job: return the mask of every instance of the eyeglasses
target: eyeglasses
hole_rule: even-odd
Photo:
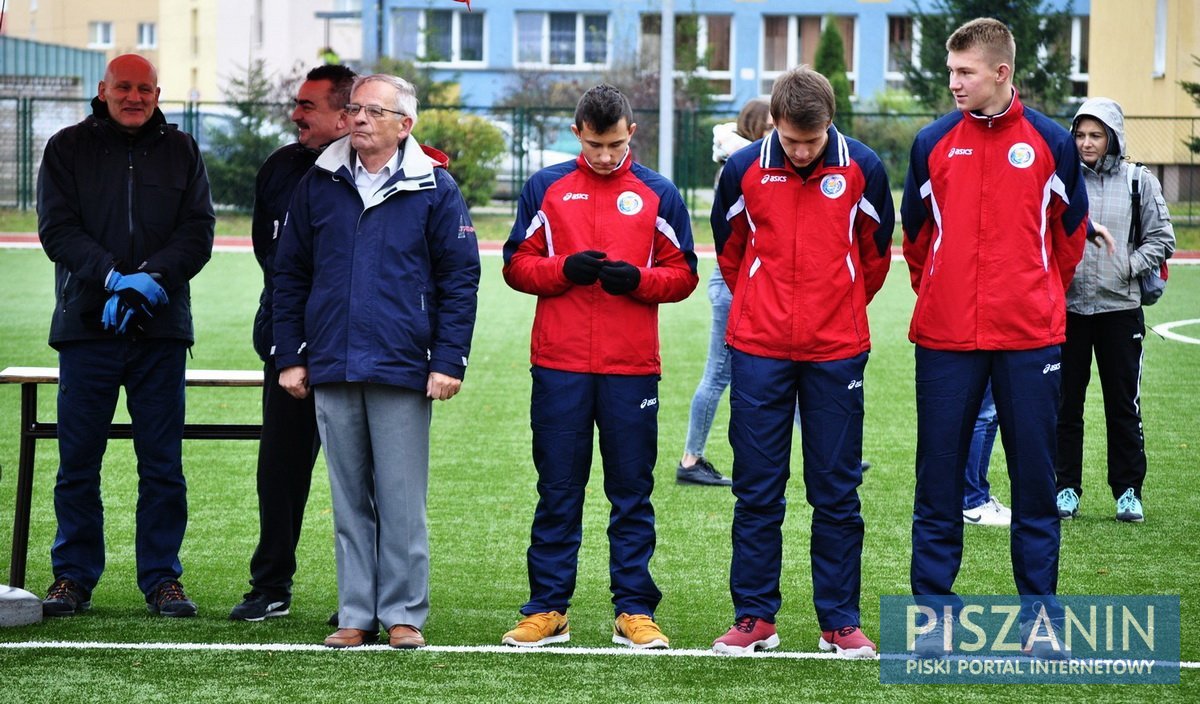
[[[363,105],[355,103],[349,103],[344,106],[345,111],[351,116],[356,116],[361,110],[365,110],[368,116],[376,119],[382,118],[385,113],[389,113],[403,117],[405,113],[385,108],[378,105]]]

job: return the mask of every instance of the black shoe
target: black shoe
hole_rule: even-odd
[[[146,598],[148,610],[153,613],[168,617],[194,617],[197,613],[197,606],[186,595],[181,584],[175,580],[168,580],[158,584]]]
[[[47,597],[42,601],[43,616],[72,616],[91,608],[91,596],[90,592],[74,581],[66,578],[57,578],[49,589]]]
[[[335,628],[339,628],[339,616],[338,611],[334,611],[327,621],[327,625]]]
[[[685,467],[681,464],[677,466],[676,479],[677,484],[686,484],[708,486],[732,486],[732,480],[723,476],[714,466],[701,456],[692,466]]]
[[[232,609],[228,619],[254,622],[258,622],[268,618],[280,617],[289,615],[290,599],[274,599],[253,591],[244,595],[244,600]]]

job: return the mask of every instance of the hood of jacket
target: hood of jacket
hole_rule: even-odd
[[[1097,172],[1112,172],[1118,167],[1126,153],[1126,143],[1123,112],[1118,102],[1108,98],[1097,97],[1086,100],[1077,111],[1072,122],[1072,133],[1076,129],[1081,118],[1088,117],[1098,120],[1104,125],[1108,133],[1108,151],[1098,162],[1093,170]]]

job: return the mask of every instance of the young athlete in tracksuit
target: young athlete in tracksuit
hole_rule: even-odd
[[[587,91],[578,104],[574,128],[583,148],[579,159],[537,172],[523,188],[516,221],[504,249],[504,278],[512,288],[538,297],[531,338],[531,428],[539,495],[527,557],[531,596],[520,612],[526,617],[501,640],[513,646],[538,646],[570,639],[566,613],[574,590],[582,528],[582,508],[592,460],[593,426],[597,427],[604,471],[604,491],[612,506],[609,525],[611,592],[615,609],[614,642],[640,648],[667,647],[668,641],[652,618],[661,597],[647,567],[655,547],[654,515],[650,500],[657,447],[658,380],[661,371],[657,323],[657,304],[685,299],[698,283],[688,211],[674,184],[634,161],[628,143],[636,128],[628,101],[617,89],[603,84]]]
[[[733,450],[733,491],[736,497],[730,584],[735,610],[735,625],[712,645],[717,652],[738,654],[779,645],[774,623],[781,601],[782,528],[792,440],[793,411],[798,406],[801,419],[806,497],[813,509],[811,555],[815,607],[822,632],[820,646],[846,657],[873,657],[876,647],[859,629],[860,560],[864,529],[857,490],[862,478],[863,376],[870,346],[866,306],[881,287],[889,269],[894,214],[886,172],[878,157],[868,147],[840,133],[833,125],[834,93],[826,77],[802,66],[777,80],[770,102],[776,132],[732,155],[721,174],[711,218],[721,271],[734,295],[725,339],[732,355],[730,442]]]
[[[1048,118],[1023,106],[1011,84],[1015,46],[1008,28],[994,19],[980,19],[961,26],[947,41],[950,88],[961,111],[946,115],[920,131],[913,145],[902,205],[903,247],[917,298],[908,337],[916,344],[917,451],[910,587],[920,604],[953,609],[962,604],[952,591],[962,558],[964,472],[976,416],[990,378],[1008,463],[1012,495],[1011,556],[1017,591],[1030,609],[1040,594],[1051,607],[1057,590],[1059,523],[1055,502],[1055,427],[1066,316],[1065,292],[1083,252],[1088,227],[1086,190],[1071,135]],[[930,656],[944,650],[940,632],[929,631]]]

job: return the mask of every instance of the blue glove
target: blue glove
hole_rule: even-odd
[[[122,275],[113,270],[106,281],[106,288],[120,297],[122,303],[134,311],[136,315],[152,318],[154,310],[168,302],[168,297],[165,291],[150,274],[143,272],[127,275]]]
[[[134,315],[134,310],[123,304],[118,294],[114,293],[105,304],[102,315],[102,322],[104,330],[113,330],[118,334],[124,334],[128,324]]]

